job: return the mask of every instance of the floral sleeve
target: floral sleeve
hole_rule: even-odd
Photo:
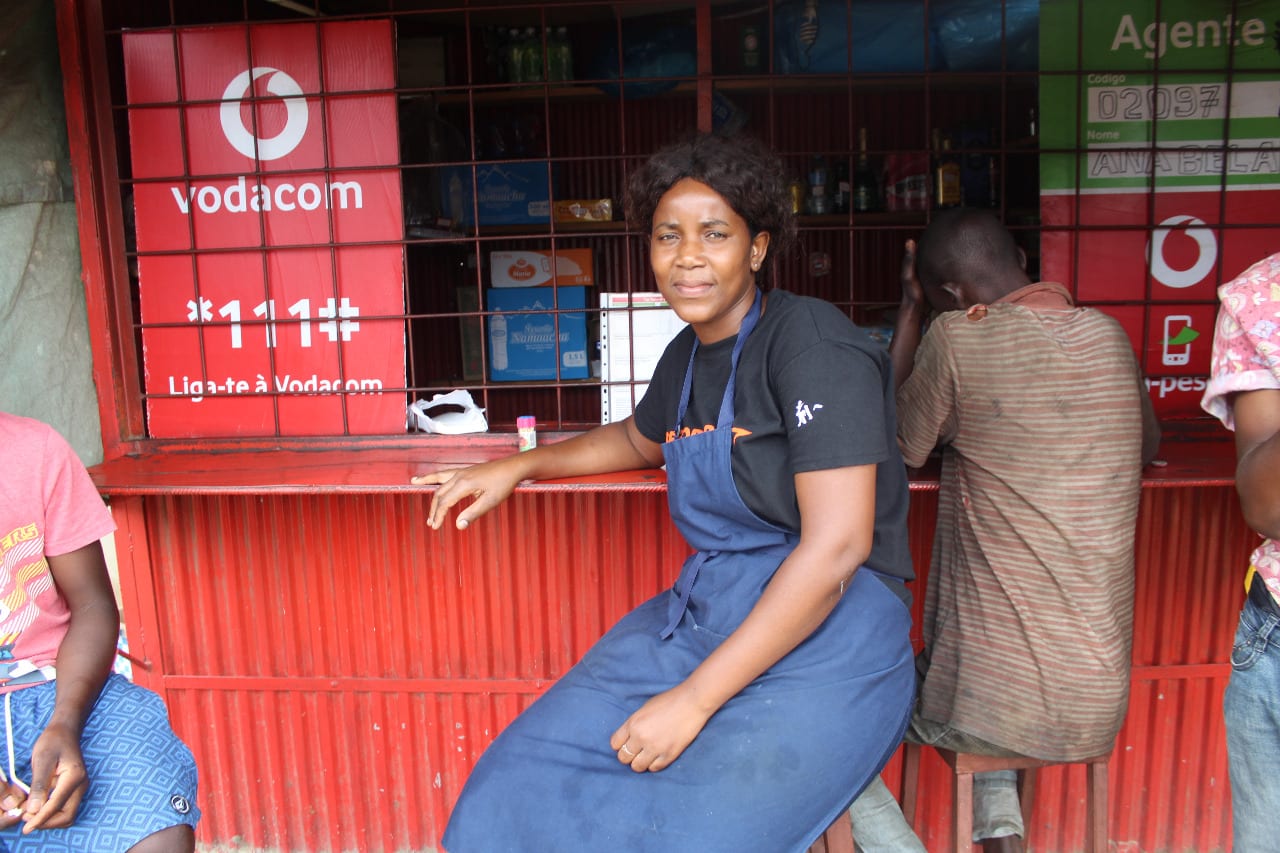
[[[1259,262],[1219,289],[1220,306],[1213,344],[1209,381],[1201,403],[1203,409],[1221,421],[1228,429],[1235,429],[1228,397],[1237,392],[1264,389],[1280,389],[1280,252]]]

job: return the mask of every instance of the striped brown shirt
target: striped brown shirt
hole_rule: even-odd
[[[985,316],[948,312],[934,321],[917,351],[914,370],[898,394],[899,438],[908,466],[919,467],[936,445],[944,445],[939,511],[925,606],[924,637],[930,662],[921,697],[921,714],[1017,752],[1047,759],[1077,759],[1108,752],[1122,723],[1127,705],[1132,634],[1134,529],[1139,499],[1142,423],[1139,374],[1128,339],[1114,320],[1096,310],[1075,308],[1061,285],[1031,285],[988,307]]]

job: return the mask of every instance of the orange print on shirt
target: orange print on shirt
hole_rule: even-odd
[[[706,432],[713,432],[716,428],[714,424],[707,424],[702,427],[682,427],[678,434],[673,430],[668,430],[665,435],[665,442],[671,442],[680,438],[684,438]],[[751,435],[753,431],[735,426],[731,428],[734,444],[740,437]]]

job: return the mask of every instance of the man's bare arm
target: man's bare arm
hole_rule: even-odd
[[[1252,529],[1271,539],[1280,539],[1280,390],[1268,389],[1238,393],[1232,400],[1235,428],[1237,456],[1236,485],[1245,519]]]

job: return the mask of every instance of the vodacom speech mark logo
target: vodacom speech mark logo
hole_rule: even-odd
[[[279,159],[294,150],[302,140],[308,125],[308,107],[299,84],[286,72],[270,67],[256,67],[238,74],[229,84],[223,94],[220,116],[223,131],[232,147],[244,156],[264,161]],[[254,81],[268,74],[273,75],[266,83],[267,92],[282,97],[287,111],[285,128],[277,135],[268,139],[257,138],[245,127],[241,113],[242,100],[250,93]]]
[[[1163,220],[1152,233],[1152,237],[1148,245],[1148,258],[1152,275],[1159,282],[1171,288],[1180,289],[1194,286],[1205,278],[1212,270],[1217,260],[1217,244],[1215,236],[1202,220],[1188,215],[1177,215]],[[1175,228],[1193,240],[1196,246],[1196,259],[1187,269],[1175,269],[1166,260],[1164,250],[1165,240]]]

